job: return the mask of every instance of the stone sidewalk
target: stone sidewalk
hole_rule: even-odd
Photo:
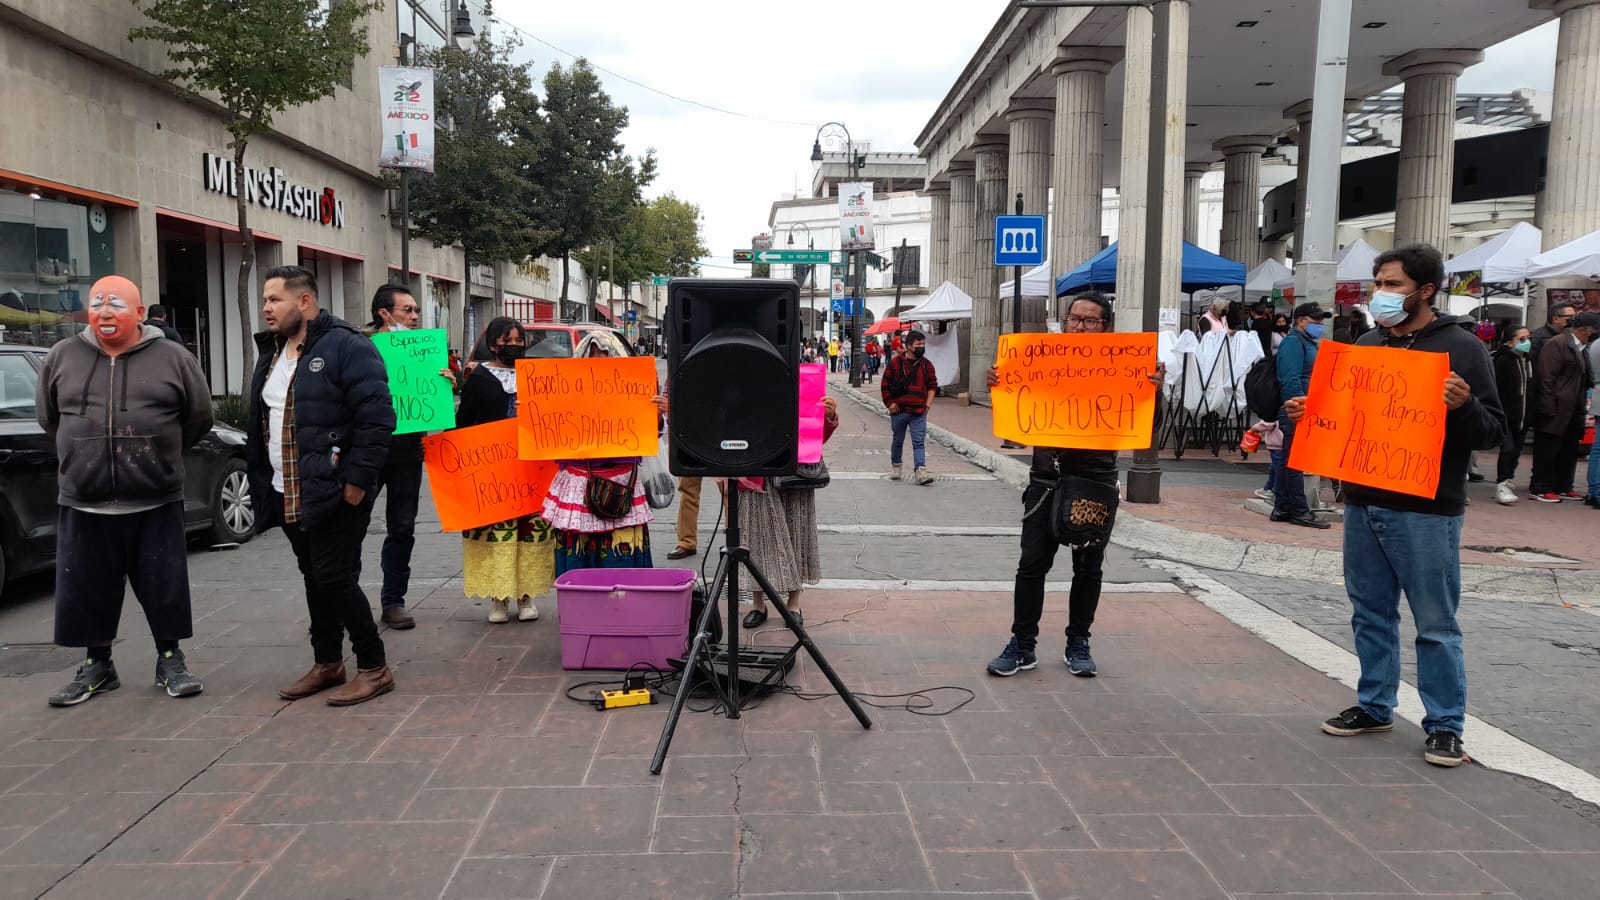
[[[246,598],[205,597],[190,658],[208,690],[193,700],[173,701],[149,687],[137,638],[121,644],[122,689],[69,711],[43,703],[60,672],[0,680],[0,898],[584,898],[825,897],[1172,898],[1479,896],[1566,899],[1591,895],[1600,871],[1600,827],[1525,783],[1475,766],[1439,770],[1420,761],[1421,733],[1403,723],[1390,735],[1338,740],[1318,733],[1316,721],[1349,703],[1348,690],[1276,651],[1183,594],[1108,595],[1094,644],[1105,674],[1096,680],[1071,678],[1046,640],[1039,669],[1002,680],[981,673],[1004,636],[1010,604],[1004,595],[813,592],[805,605],[817,641],[852,689],[875,696],[874,729],[862,731],[808,660],[792,681],[820,698],[774,695],[736,721],[705,713],[685,715],[661,778],[646,772],[665,706],[597,712],[562,696],[590,674],[561,672],[554,608],[539,623],[493,626],[449,583],[416,606],[417,630],[385,633],[399,688],[351,711],[277,700],[273,689],[305,668],[305,618],[295,591],[266,590]],[[247,546],[267,564],[287,563],[287,548],[270,537]],[[196,556],[201,581],[230,567],[228,555]],[[1050,610],[1043,632],[1059,636],[1065,612]],[[928,708],[903,709],[906,692],[920,692]]]
[[[1122,545],[1184,563],[1245,574],[1271,576],[1290,570],[1307,580],[1342,584],[1342,523],[1325,532],[1279,523],[1244,508],[1244,502],[1265,482],[1265,453],[1243,460],[1235,447],[1215,459],[1207,450],[1188,451],[1181,462],[1163,450],[1162,503],[1153,505],[1126,504],[1120,509],[1117,540]],[[1497,505],[1492,481],[1468,485],[1469,504],[1462,533],[1463,590],[1468,596],[1562,604],[1600,610],[1600,565],[1591,542],[1582,539],[1600,526],[1600,513],[1580,503],[1541,504],[1524,497],[1514,506]],[[1026,481],[1027,450],[1004,450],[993,434],[990,407],[974,404],[962,407],[954,398],[938,398],[929,416],[929,435],[1018,486]],[[878,410],[883,409],[876,384],[850,389],[844,376],[830,376],[832,389]],[[1519,484],[1525,485],[1530,462],[1519,468]],[[1583,484],[1586,470],[1580,461],[1577,480]],[[1181,476],[1204,469],[1204,478]],[[1489,454],[1480,454],[1487,466],[1494,466]]]

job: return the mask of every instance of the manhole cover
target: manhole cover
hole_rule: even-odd
[[[0,677],[13,677],[60,671],[69,668],[79,661],[82,649],[61,647],[48,643],[12,643],[0,645]]]
[[[1499,547],[1483,545],[1468,545],[1464,549],[1503,556],[1521,562],[1540,564],[1577,564],[1578,560],[1554,554],[1544,549],[1523,547]]]

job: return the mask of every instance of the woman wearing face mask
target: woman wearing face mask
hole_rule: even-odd
[[[1517,466],[1525,444],[1526,403],[1529,382],[1532,375],[1530,357],[1532,346],[1529,328],[1504,324],[1501,329],[1502,339],[1492,355],[1499,398],[1507,419],[1508,432],[1499,452],[1496,495],[1497,501],[1503,505],[1513,505],[1518,499],[1514,484]]]
[[[1280,313],[1275,316],[1274,320],[1272,340],[1272,349],[1275,354],[1290,329],[1288,315]]]
[[[492,606],[487,620],[497,624],[509,621],[509,605],[516,600],[518,621],[535,621],[539,615],[533,598],[548,592],[554,580],[553,532],[548,522],[535,513],[463,532],[463,581],[467,597],[488,597]],[[523,356],[526,338],[521,325],[507,316],[490,320],[479,345],[487,348],[492,357],[474,368],[464,381],[456,425],[458,429],[514,417],[516,410],[515,362]]]

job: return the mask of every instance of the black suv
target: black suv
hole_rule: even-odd
[[[40,347],[0,343],[0,592],[8,579],[53,567],[58,512],[57,489],[58,466],[54,445],[37,423],[35,406],[38,381],[46,350]],[[245,433],[220,423],[185,454],[186,477],[185,496],[186,526],[191,536],[212,543],[242,543],[252,536],[254,523],[244,459]]]

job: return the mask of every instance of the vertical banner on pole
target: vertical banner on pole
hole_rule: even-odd
[[[382,135],[379,166],[384,168],[434,173],[434,81],[432,68],[383,66],[379,68],[379,89]]]
[[[839,211],[841,246],[844,251],[874,250],[873,195],[873,184],[869,182],[843,183],[839,188]]]

